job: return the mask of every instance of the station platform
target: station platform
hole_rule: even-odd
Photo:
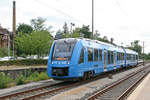
[[[128,100],[150,100],[150,72],[147,76],[138,86],[131,94],[127,99]]]
[[[9,70],[13,70],[24,69],[37,68],[47,68],[47,65],[35,65],[33,66],[29,65],[31,66],[27,65],[13,65],[9,66],[0,66],[0,71]]]

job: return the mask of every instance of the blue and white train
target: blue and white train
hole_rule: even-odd
[[[102,42],[95,40],[85,39],[69,38],[65,38],[67,39],[63,39],[55,40],[52,45],[49,56],[47,72],[49,77],[50,77],[56,80],[65,80],[84,79],[91,78],[89,77],[95,76],[104,72],[114,70],[118,68],[132,66],[136,66],[138,63],[138,53],[134,51],[127,49],[126,49],[122,47],[116,46]]]

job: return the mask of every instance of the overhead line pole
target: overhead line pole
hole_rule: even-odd
[[[15,49],[14,44],[14,40],[16,33],[16,1],[13,1],[13,27],[12,25],[13,31],[13,41],[12,39],[13,44],[12,42],[13,48],[13,58],[15,55]]]
[[[144,41],[143,44],[143,67],[145,65],[144,62]]]
[[[94,0],[92,0],[92,36],[94,36]]]

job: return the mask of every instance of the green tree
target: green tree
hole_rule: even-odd
[[[17,33],[20,32],[27,34],[32,32],[33,30],[33,29],[30,25],[26,24],[22,23],[24,24],[19,24],[18,28],[17,29]]]
[[[65,34],[69,33],[69,29],[67,23],[65,21],[63,28],[63,33]]]
[[[8,52],[7,48],[0,48],[0,57],[8,56]]]
[[[70,38],[72,36],[68,33],[64,33],[66,34],[62,34],[62,38]]]
[[[0,38],[0,42],[2,38],[2,37],[1,35]]]
[[[150,60],[150,53],[146,54],[144,54],[145,61],[146,60]]]
[[[20,34],[16,36],[15,41],[17,51],[17,55],[38,55],[38,57],[42,56],[49,53],[50,48],[52,40],[53,40],[52,37],[48,31],[34,31],[30,34],[25,34],[25,35],[21,33],[18,33]]]
[[[51,28],[51,26],[48,27],[45,25],[46,19],[42,18],[43,17],[39,17],[31,20],[31,24],[34,30],[37,31],[47,30],[48,32]]]
[[[56,35],[62,34],[62,31],[59,29],[56,33]]]
[[[91,38],[92,32],[90,30],[89,25],[85,26],[84,24],[81,29],[80,27],[80,33],[84,34],[84,37],[87,38]]]
[[[81,33],[73,33],[72,36],[72,38],[77,38],[81,37],[80,34]]]
[[[131,49],[139,53],[140,55],[142,52],[142,46],[140,45],[139,44],[140,41],[138,40],[133,41],[135,42],[131,42],[131,46],[128,48]]]

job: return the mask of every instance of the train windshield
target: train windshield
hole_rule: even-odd
[[[66,40],[63,41],[59,42],[61,41],[55,42],[55,44],[53,54],[52,60],[70,60],[71,58],[74,47],[74,46],[76,42],[68,41],[64,41]]]

